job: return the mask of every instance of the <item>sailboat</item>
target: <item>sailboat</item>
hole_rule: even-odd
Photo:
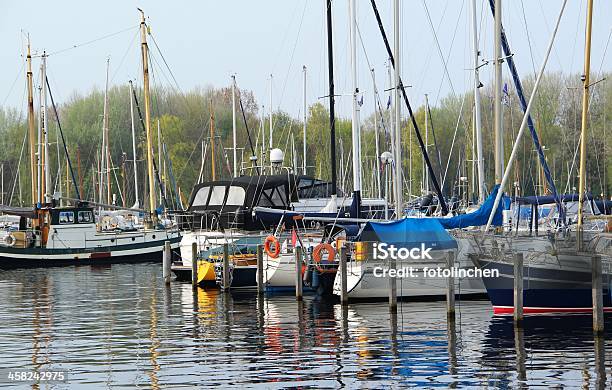
[[[514,276],[514,256],[521,253],[524,257],[523,271],[525,288],[523,296],[524,314],[553,313],[592,313],[592,267],[601,260],[603,307],[604,311],[612,313],[612,237],[604,225],[595,223],[599,210],[593,204],[586,192],[586,135],[588,127],[590,56],[593,0],[587,2],[587,15],[583,88],[579,194],[560,196],[555,193],[553,184],[553,196],[515,197],[512,214],[515,223],[505,224],[503,230],[493,234],[487,232],[475,234],[474,241],[477,251],[472,258],[476,266],[499,270],[500,277],[484,280],[495,314],[512,314],[514,310],[513,288]],[[502,189],[515,156],[516,149],[529,115],[530,100],[501,184]],[[501,21],[497,19],[496,39],[501,39],[507,55],[509,49],[501,28]],[[537,90],[538,84],[554,40],[554,32],[546,56],[532,93],[532,100]],[[521,210],[528,210],[527,224],[521,223],[524,218]],[[549,208],[548,213],[540,212],[553,202],[557,208]],[[492,10],[499,9],[499,2],[491,2]],[[560,20],[565,5],[564,1],[559,17]],[[516,73],[512,64],[511,69],[514,77]]]
[[[26,208],[0,207],[0,212],[19,216],[19,229],[11,232],[3,240],[0,247],[0,268],[57,266],[71,264],[89,264],[161,260],[165,243],[169,242],[172,249],[176,248],[180,239],[178,228],[166,229],[158,224],[158,217],[155,211],[155,197],[154,190],[150,190],[150,205],[147,228],[139,230],[133,229],[123,230],[119,228],[109,231],[103,231],[95,219],[95,207],[114,207],[109,205],[82,200],[76,182],[56,108],[46,75],[46,55],[42,54],[41,75],[41,104],[38,140],[38,152],[35,151],[36,140],[34,128],[33,92],[30,47],[28,42],[27,69],[29,138],[31,155],[32,197],[33,207]],[[67,161],[76,193],[76,200],[73,206],[59,206],[61,196],[50,195],[51,188],[50,163],[44,158],[48,155],[47,94],[50,96],[53,110],[55,114]],[[150,114],[148,72],[145,14],[141,11],[141,39],[144,83],[146,126],[148,145],[147,151],[150,189],[155,188],[152,176],[152,149],[150,143]]]

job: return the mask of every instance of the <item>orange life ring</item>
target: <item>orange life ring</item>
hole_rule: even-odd
[[[272,235],[270,235],[266,237],[264,245],[264,249],[268,256],[275,259],[279,257],[281,249],[280,243],[276,237]],[[274,249],[271,248],[272,243],[274,245]]]
[[[336,255],[335,250],[331,244],[327,243],[319,243],[315,248],[313,252],[313,258],[315,266],[318,271],[322,273],[330,272],[334,272],[337,270],[333,269],[325,268],[321,267],[322,255],[323,250],[327,251],[328,256],[327,257],[327,261],[329,262],[334,260]]]

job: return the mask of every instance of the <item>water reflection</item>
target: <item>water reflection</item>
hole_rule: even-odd
[[[350,303],[349,307],[306,299],[298,303],[293,296],[259,296],[253,291],[225,293],[174,283],[168,288],[161,281],[161,269],[158,265],[146,264],[94,268],[88,267],[0,272],[0,369],[69,370],[69,383],[73,385],[140,386],[154,388],[177,386],[238,386],[258,384],[268,387],[397,387],[408,386],[431,387],[525,387],[534,385],[603,388],[610,383],[610,372],[606,373],[611,351],[610,331],[597,339],[592,334],[590,317],[559,318],[555,317],[526,318],[523,329],[515,329],[511,318],[492,318],[488,302],[462,302],[455,322],[447,322],[444,302],[400,303],[397,313],[390,313],[386,303]],[[612,319],[608,317],[605,328],[612,331]]]

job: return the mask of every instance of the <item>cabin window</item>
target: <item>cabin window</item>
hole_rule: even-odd
[[[272,199],[275,204],[280,205],[286,205],[287,201],[285,185],[282,185],[275,188],[272,193]]]
[[[210,191],[210,187],[204,187],[199,189],[193,201],[193,206],[205,206],[207,202]]]
[[[258,205],[263,207],[284,206],[286,205],[287,201],[285,188],[284,184],[280,186],[264,190],[261,195],[260,200]]]
[[[91,211],[78,211],[78,220],[77,218],[78,223],[92,223],[93,221],[93,216]]]
[[[61,211],[59,215],[59,223],[62,224],[73,224],[74,222],[74,215],[73,211]]]
[[[234,186],[229,187],[226,203],[227,206],[240,206],[244,205],[246,193],[245,189],[241,187]]]
[[[211,194],[210,199],[208,204],[211,206],[221,206],[223,203],[223,199],[224,201],[226,187],[224,186],[213,186]]]

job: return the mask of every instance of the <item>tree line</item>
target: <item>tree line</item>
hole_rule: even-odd
[[[211,180],[214,165],[215,178],[230,178],[233,173],[232,126],[232,88],[193,88],[185,94],[171,88],[155,88],[151,100],[153,141],[155,160],[159,159],[158,144],[165,153],[159,168],[160,179],[169,188],[178,188],[184,204],[197,180]],[[473,118],[474,100],[471,92],[447,96],[427,109],[423,105],[415,110],[416,121],[427,146],[435,175],[447,196],[457,195],[472,199],[477,192],[476,183]],[[531,112],[557,189],[563,193],[576,192],[578,185],[582,85],[578,74],[548,73],[543,79]],[[93,89],[89,93],[72,95],[58,107],[60,121],[82,197],[91,200],[96,197],[102,134],[104,91]],[[26,108],[0,108],[0,146],[4,204],[30,205],[30,185]],[[610,197],[612,189],[608,179],[612,164],[608,123],[612,114],[610,73],[593,78],[605,80],[592,86],[588,113],[587,188],[596,196]],[[108,90],[112,190],[117,196],[117,202],[132,206],[135,200],[129,86],[117,85]],[[242,174],[252,174],[253,153],[259,166],[267,164],[269,125],[252,91],[239,90],[236,104],[238,163]],[[378,133],[379,153],[392,150],[391,109],[386,95],[378,97],[379,113],[362,118],[362,179],[365,196],[378,196],[376,138]],[[322,102],[316,102],[308,107],[306,142],[308,175],[330,180],[329,110]],[[405,108],[401,101],[403,114],[401,135],[404,194],[413,198],[434,187],[423,182],[423,158]],[[527,131],[520,143],[519,154],[508,190],[523,195],[542,194],[550,191],[545,182],[530,135]],[[273,115],[273,144],[285,152],[285,165],[302,172],[303,121],[279,109]],[[49,158],[55,191],[74,197],[74,184],[68,174],[65,155],[58,147],[57,124],[53,111],[49,108]],[[351,118],[337,117],[336,122],[336,155],[339,185],[347,193],[352,189]],[[491,85],[481,88],[481,101],[485,180],[489,190],[494,184],[493,147],[493,93]],[[513,84],[508,80],[503,106],[503,129],[505,162],[509,157],[523,114]],[[145,133],[136,108],[134,112],[140,200],[147,190],[145,176]],[[535,79],[530,76],[523,78],[525,93],[529,97]],[[141,88],[135,88],[138,101],[144,116]],[[364,96],[365,105],[373,106],[373,96]]]

